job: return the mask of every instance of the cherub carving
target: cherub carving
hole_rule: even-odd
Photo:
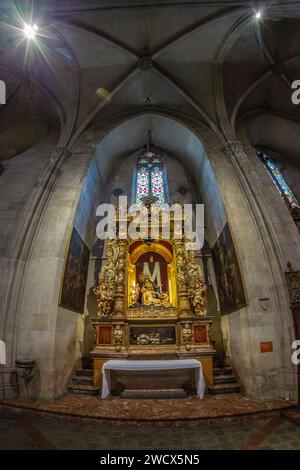
[[[94,292],[96,295],[98,304],[97,315],[101,317],[110,317],[112,313],[114,303],[115,293],[115,286],[114,282],[104,278],[103,274],[99,274],[99,281],[98,286],[94,288]]]
[[[189,288],[188,289],[190,304],[193,311],[197,316],[202,316],[206,314],[207,300],[207,287],[203,280],[199,276],[194,282],[189,284]]]

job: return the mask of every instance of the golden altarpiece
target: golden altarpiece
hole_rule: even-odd
[[[204,282],[200,265],[196,260],[194,251],[187,249],[187,239],[177,239],[174,235],[174,214],[170,219],[170,239],[141,239],[133,241],[119,238],[106,240],[104,260],[97,284],[94,289],[98,304],[97,317],[92,319],[95,332],[94,348],[91,352],[94,362],[94,384],[99,385],[101,381],[101,369],[104,362],[111,358],[138,359],[162,359],[195,358],[201,361],[207,386],[212,384],[213,358],[215,352],[212,345],[210,334],[213,317],[206,315],[207,299],[207,288]],[[129,224],[132,220],[131,216],[126,215],[125,223]],[[117,233],[120,222],[124,223],[120,216],[117,219]],[[161,234],[162,222],[160,216],[158,224]]]

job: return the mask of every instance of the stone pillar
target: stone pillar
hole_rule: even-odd
[[[224,200],[231,225],[235,236],[248,295],[248,307],[239,314],[240,323],[243,327],[245,336],[249,346],[257,354],[251,354],[247,365],[243,357],[238,355],[238,332],[240,328],[236,320],[237,315],[222,319],[222,323],[228,324],[232,355],[235,355],[241,376],[244,380],[247,392],[255,396],[259,393],[260,397],[274,396],[275,389],[279,396],[293,398],[295,390],[295,376],[291,362],[291,345],[294,335],[290,328],[292,321],[289,298],[284,274],[287,254],[282,243],[280,243],[278,222],[265,194],[265,188],[256,170],[245,151],[243,145],[240,141],[231,141],[226,143],[222,150],[235,178],[240,188],[241,209],[237,203],[235,207],[227,202],[235,199],[231,197],[230,190],[237,191],[237,187],[228,188],[224,188]],[[280,353],[270,352],[273,362],[267,360],[266,356],[262,356],[261,345],[266,339],[273,341],[275,349],[280,347]],[[261,302],[266,299],[271,302],[267,315],[259,313],[257,306],[261,309]],[[244,227],[242,218],[247,216],[249,220],[244,219]],[[252,229],[247,233],[245,226]],[[255,254],[251,254],[251,245]],[[263,330],[258,326],[263,324]]]

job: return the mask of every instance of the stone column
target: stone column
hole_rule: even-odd
[[[251,293],[248,300],[248,310],[252,314],[243,316],[251,334],[249,337],[252,347],[257,347],[263,339],[260,334],[259,323],[262,319],[256,310],[256,306],[264,297],[270,299],[272,307],[269,312],[269,322],[266,326],[265,331],[281,347],[281,355],[272,354],[278,362],[278,379],[270,377],[270,381],[265,380],[264,372],[267,368],[260,353],[253,357],[252,370],[257,370],[255,387],[252,385],[253,391],[257,390],[258,376],[261,384],[261,396],[266,392],[270,396],[276,387],[281,396],[293,396],[294,390],[294,376],[291,361],[291,344],[294,335],[290,328],[292,321],[292,315],[289,307],[290,303],[284,274],[287,254],[284,250],[284,246],[280,241],[278,232],[279,228],[276,224],[276,218],[265,194],[265,188],[256,170],[245,151],[241,141],[231,141],[226,143],[222,150],[240,187],[241,193],[241,201],[245,209],[244,200],[248,203],[246,207],[250,221],[249,226],[253,226],[253,232],[248,235],[241,226],[239,236],[242,232],[248,241],[258,244],[258,250],[262,255],[261,259],[257,259],[260,272],[256,265],[252,264],[250,248],[244,245],[242,240],[235,237],[238,244],[244,277]],[[233,234],[239,223],[239,205],[235,208],[227,204],[227,210],[233,230]],[[254,285],[260,294],[257,299],[254,294]],[[232,317],[224,320],[233,326]],[[225,205],[226,198],[230,199],[230,195],[225,195]],[[244,208],[240,215],[245,216]],[[255,378],[249,374],[253,383]]]
[[[262,184],[249,159],[244,149],[242,142],[238,141],[230,141],[225,144],[223,151],[233,169],[244,194],[249,205],[249,216],[251,213],[259,232],[261,241],[271,267],[274,285],[280,286],[285,285],[284,272],[285,261],[272,223],[269,215],[268,210],[264,196]],[[286,291],[286,300],[288,300],[288,296]]]

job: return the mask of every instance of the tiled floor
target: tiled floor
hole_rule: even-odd
[[[112,424],[85,424],[35,415],[27,416],[23,414],[17,414],[2,410],[0,414],[0,449],[85,449],[112,450],[139,449],[143,450],[152,449],[167,449],[171,450],[190,449],[283,449],[300,449],[300,427],[291,423],[284,418],[276,417],[231,423],[207,424],[197,424],[192,426],[171,428],[165,427],[137,427],[122,425],[116,426]]]

